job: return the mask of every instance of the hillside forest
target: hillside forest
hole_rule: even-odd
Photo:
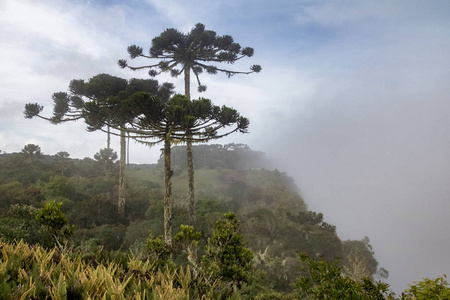
[[[68,153],[60,152],[53,156],[43,155],[37,145],[26,145],[21,153],[5,154],[0,155],[0,202],[2,214],[0,233],[3,242],[23,241],[31,245],[38,244],[49,250],[57,244],[51,229],[39,222],[35,215],[49,203],[60,203],[60,210],[74,228],[70,238],[59,238],[66,248],[82,253],[85,259],[103,252],[145,253],[150,231],[154,237],[163,236],[163,158],[153,165],[128,165],[126,171],[127,181],[125,213],[122,217],[118,210],[118,173],[117,154],[113,152],[107,157],[103,156],[107,149],[101,149],[93,158],[70,159]],[[358,241],[341,241],[336,234],[336,227],[325,222],[322,213],[309,212],[293,180],[284,173],[263,168],[266,161],[263,153],[251,150],[248,146],[239,144],[224,145],[202,145],[194,147],[197,192],[196,215],[197,222],[195,230],[201,233],[198,257],[203,256],[202,250],[213,233],[215,224],[225,213],[232,212],[240,221],[240,232],[254,255],[253,260],[255,269],[266,274],[274,290],[289,292],[301,273],[300,262],[296,252],[304,252],[314,257],[321,256],[329,260],[339,257],[344,258],[340,262],[347,275],[352,278],[374,278],[380,274],[368,237]],[[187,175],[185,146],[179,146],[172,153],[173,170],[173,228],[179,229],[184,224],[188,224],[187,189],[185,183]],[[173,257],[179,265],[188,264],[187,258],[181,254]],[[26,151],[33,146],[35,151]]]
[[[1,209],[0,232],[2,247],[31,247],[26,251],[50,251],[52,258],[57,254],[77,259],[86,265],[99,266],[114,262],[121,267],[121,272],[130,272],[130,257],[141,263],[148,262],[145,273],[173,275],[176,270],[196,270],[195,277],[208,268],[202,265],[202,258],[211,255],[211,241],[217,233],[217,222],[231,212],[235,217],[237,227],[234,236],[241,237],[240,244],[252,253],[249,266],[242,277],[221,279],[229,289],[208,286],[190,293],[226,298],[233,294],[230,282],[240,282],[240,289],[233,293],[241,298],[268,297],[259,299],[297,299],[299,295],[299,278],[308,278],[308,272],[298,254],[306,255],[310,263],[322,262],[325,266],[338,268],[338,274],[355,282],[366,280],[375,284],[388,276],[388,272],[378,266],[369,239],[340,241],[334,226],[325,222],[322,214],[309,211],[292,178],[277,170],[264,169],[268,162],[264,154],[241,144],[194,146],[197,184],[196,231],[186,232],[188,220],[186,154],[184,146],[175,147],[173,153],[173,227],[184,242],[176,243],[164,253],[163,226],[163,159],[152,165],[127,165],[126,172],[127,181],[125,215],[121,216],[118,210],[118,166],[116,152],[105,158],[106,149],[102,149],[91,158],[73,159],[64,151],[51,156],[42,154],[39,145],[25,145],[21,153],[0,154],[0,201]],[[2,273],[2,290],[17,294],[17,270],[9,270],[9,274]],[[61,224],[48,224],[39,216],[51,210],[54,222],[58,211],[64,220]],[[35,291],[43,297],[50,295],[51,288],[41,281],[41,287]],[[72,283],[66,281],[66,295],[77,292],[75,278]],[[3,254],[2,263],[15,256]],[[49,209],[51,203],[59,204],[58,208]],[[26,270],[23,265],[16,261],[16,267]],[[55,274],[53,280],[59,280],[60,274]],[[48,265],[57,264],[49,260]],[[138,289],[129,285],[130,290]]]

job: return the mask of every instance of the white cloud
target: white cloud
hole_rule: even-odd
[[[46,47],[49,51],[52,47],[57,50],[64,51],[70,50],[76,52],[86,53],[99,56],[101,52],[107,50],[99,47],[88,33],[87,28],[80,27],[78,22],[82,20],[77,18],[77,8],[67,3],[63,6],[59,7],[49,5],[45,2],[25,1],[7,1],[5,7],[5,16],[2,20],[3,31],[8,35],[6,40],[13,41],[19,46],[28,46],[43,51]]]
[[[361,1],[349,0],[340,0],[336,1],[316,1],[308,3],[299,4],[299,10],[296,14],[296,22],[301,25],[312,24],[330,27],[339,26],[346,26],[350,25],[355,26],[360,26],[380,19],[380,18],[384,19],[392,17],[404,10],[401,1],[369,1],[365,0]]]
[[[176,28],[182,32],[188,32],[197,22],[204,23],[208,20],[213,20],[218,12],[218,8],[223,5],[215,1],[204,1],[196,0],[187,2],[180,0],[173,1],[155,0],[145,0],[155,8],[160,15],[160,20],[166,20],[167,27]]]

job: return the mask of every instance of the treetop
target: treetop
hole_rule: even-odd
[[[205,91],[207,87],[200,83],[199,76],[204,70],[209,74],[225,73],[229,77],[238,74],[243,74],[258,73],[262,69],[260,65],[252,65],[249,71],[236,71],[219,67],[214,63],[227,63],[231,64],[239,60],[244,57],[252,57],[254,53],[254,49],[250,47],[246,47],[242,48],[240,44],[235,42],[232,36],[228,35],[218,36],[215,31],[205,29],[205,25],[198,23],[193,27],[189,33],[183,33],[173,28],[167,29],[153,39],[149,51],[148,55],[144,54],[143,48],[136,45],[132,45],[127,48],[128,53],[131,59],[141,57],[160,60],[153,64],[137,67],[129,66],[127,60],[122,59],[118,61],[119,66],[123,68],[127,67],[133,70],[145,69],[149,69],[149,75],[153,77],[164,72],[169,72],[174,78],[181,74],[186,70],[192,70],[197,80],[199,87],[199,92]]]

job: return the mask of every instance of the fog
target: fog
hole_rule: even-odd
[[[378,95],[362,90],[363,95],[358,95],[358,89],[350,89],[326,105],[317,107],[310,117],[289,121],[289,128],[283,128],[284,134],[276,135],[273,146],[268,146],[271,155],[280,159],[280,163],[288,173],[295,178],[310,209],[324,213],[326,221],[336,225],[339,236],[345,239],[360,239],[366,235],[370,238],[381,267],[387,268],[390,273],[389,281],[398,293],[406,288],[407,284],[426,276],[435,277],[440,274],[446,274],[450,268],[448,257],[450,242],[448,213],[450,209],[449,194],[450,160],[448,154],[450,150],[450,139],[448,133],[450,122],[447,116],[450,108],[444,94],[431,98],[414,93],[415,87],[410,85],[408,95],[401,94],[397,89],[379,86]],[[362,78],[354,78],[355,87]],[[430,88],[430,94],[435,92]]]

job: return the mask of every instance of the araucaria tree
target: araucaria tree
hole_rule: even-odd
[[[122,98],[133,93],[138,90],[159,95],[162,98],[168,100],[172,92],[173,86],[167,83],[160,86],[156,80],[149,79],[147,80],[134,79],[128,80],[106,74],[98,74],[87,81],[81,80],[72,80],[69,85],[69,92],[60,92],[54,93],[52,97],[54,104],[52,117],[45,117],[41,115],[43,107],[37,103],[26,103],[24,112],[25,118],[29,118],[38,117],[49,121],[56,124],[87,118],[86,114],[85,105],[86,101],[96,101],[96,103],[110,103],[120,95]],[[123,216],[125,215],[125,178],[126,142],[126,132],[125,123],[115,127],[119,131],[120,139],[119,184],[118,212]],[[116,121],[110,118],[106,118],[100,127],[93,129],[110,133],[109,126],[113,123],[117,125]],[[98,114],[104,114],[108,112],[99,110],[94,113]]]
[[[261,71],[261,66],[257,65],[252,65],[249,71],[236,71],[216,66],[219,63],[226,63],[231,64],[245,57],[249,57],[253,56],[254,50],[250,47],[241,48],[239,44],[234,42],[233,38],[228,35],[218,36],[214,31],[206,30],[203,24],[198,23],[188,34],[182,33],[175,29],[167,29],[158,36],[153,38],[150,50],[148,55],[144,54],[142,47],[132,45],[128,47],[128,52],[132,60],[139,57],[159,60],[156,63],[142,66],[130,66],[126,60],[119,60],[118,63],[120,67],[134,70],[149,69],[149,75],[153,77],[163,72],[170,72],[175,77],[184,74],[185,95],[190,101],[191,97],[190,93],[191,71],[192,71],[198,83],[198,92],[206,91],[206,86],[201,84],[199,76],[204,70],[210,74],[224,73],[229,77],[238,74],[247,74],[256,73]],[[190,136],[190,129],[186,128],[187,167],[188,171],[189,205],[189,214],[191,226],[195,226],[194,166],[193,165],[192,144],[193,140],[189,138]]]
[[[93,128],[88,126],[88,130],[103,130],[106,126],[109,135],[110,127],[112,127],[120,132],[120,149],[119,172],[119,195],[118,208],[120,215],[125,216],[125,188],[126,184],[125,179],[126,149],[126,122],[116,116],[112,116],[106,107],[112,104],[116,105],[137,91],[145,92],[157,95],[166,102],[172,93],[173,88],[173,84],[165,83],[159,86],[158,81],[150,79],[145,80],[141,79],[135,79],[127,80],[106,74],[100,74],[90,79],[86,82],[83,80],[73,80],[70,85],[70,89],[74,96],[83,100],[83,103],[94,101],[98,104],[99,111],[94,112],[94,114],[102,114],[107,116],[103,120],[102,126]],[[87,116],[85,106],[83,106],[82,115],[86,123],[88,118],[92,119],[92,115]]]
[[[172,230],[171,221],[172,217],[171,180],[173,173],[171,169],[170,157],[171,147],[173,143],[185,142],[187,138],[195,142],[202,142],[223,137],[237,131],[246,132],[250,121],[231,108],[214,106],[209,99],[200,99],[191,101],[182,95],[176,95],[167,102],[161,100],[150,93],[138,92],[124,99],[114,98],[107,102],[90,101],[85,104],[85,119],[91,129],[102,128],[107,121],[114,129],[127,123],[127,131],[132,138],[142,143],[153,145],[164,142],[164,184],[165,188],[164,195],[164,232],[166,244],[172,245]],[[186,128],[190,128],[190,137],[186,136]],[[228,130],[222,130],[227,127],[232,127]]]
[[[40,157],[41,155],[41,150],[40,146],[33,144],[28,144],[26,145],[25,145],[21,152],[30,162],[33,162],[35,158]]]

